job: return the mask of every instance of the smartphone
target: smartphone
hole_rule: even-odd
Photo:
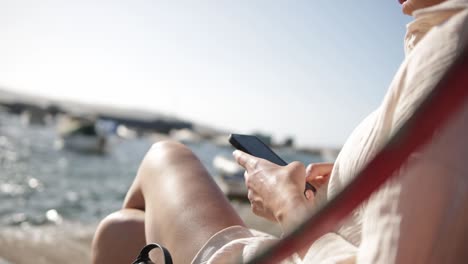
[[[261,141],[258,137],[251,135],[231,134],[229,138],[230,144],[235,148],[249,154],[259,158],[265,159],[271,162],[281,166],[285,166],[289,164],[279,157],[268,145]],[[304,193],[308,190],[312,190],[316,194],[316,188],[312,185],[310,183],[306,182]]]

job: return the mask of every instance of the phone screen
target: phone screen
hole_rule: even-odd
[[[258,138],[256,136],[246,135],[232,134],[229,139],[229,142],[236,148],[247,153],[256,157],[268,160],[273,163],[284,166],[288,164],[283,160],[269,147],[263,142]]]

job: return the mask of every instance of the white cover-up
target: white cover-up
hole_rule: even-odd
[[[282,263],[342,263],[346,261],[358,263],[468,263],[468,103],[462,109],[447,126],[440,130],[430,143],[421,150],[411,156],[396,178],[386,184],[365,203],[355,210],[333,233],[329,233],[316,240],[310,247],[303,260],[296,254]],[[408,25],[405,40],[406,57],[392,82],[386,95],[379,108],[369,115],[353,132],[344,145],[337,159],[328,185],[318,191],[317,199],[325,202],[342,190],[357,172],[370,160],[389,138],[414,111],[419,102],[431,91],[468,42],[468,0],[450,0],[438,5],[414,12],[415,20]],[[240,263],[248,260],[263,247],[275,242],[278,238],[247,228],[237,226],[224,229],[213,236],[198,253],[192,263]]]

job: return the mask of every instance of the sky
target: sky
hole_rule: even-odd
[[[292,136],[298,146],[341,146],[360,121],[380,104],[393,77],[404,57],[403,42],[406,25],[412,18],[403,15],[397,0],[318,0],[288,1],[244,0],[232,1],[222,0],[176,1],[141,0],[125,1],[83,0],[79,1],[63,0],[0,0],[0,88],[36,94],[52,98],[160,111],[207,125],[238,133],[264,132],[272,134],[277,141]]]

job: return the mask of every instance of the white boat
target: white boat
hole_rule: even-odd
[[[106,153],[108,144],[106,137],[75,134],[73,135],[69,135],[61,137],[62,145],[64,148],[76,151],[84,152],[97,153]]]
[[[61,136],[59,144],[61,147],[75,151],[94,153],[104,153],[109,150],[110,137],[112,136],[110,125],[100,123],[91,119],[72,117],[63,117],[58,123],[58,128],[60,136]]]

